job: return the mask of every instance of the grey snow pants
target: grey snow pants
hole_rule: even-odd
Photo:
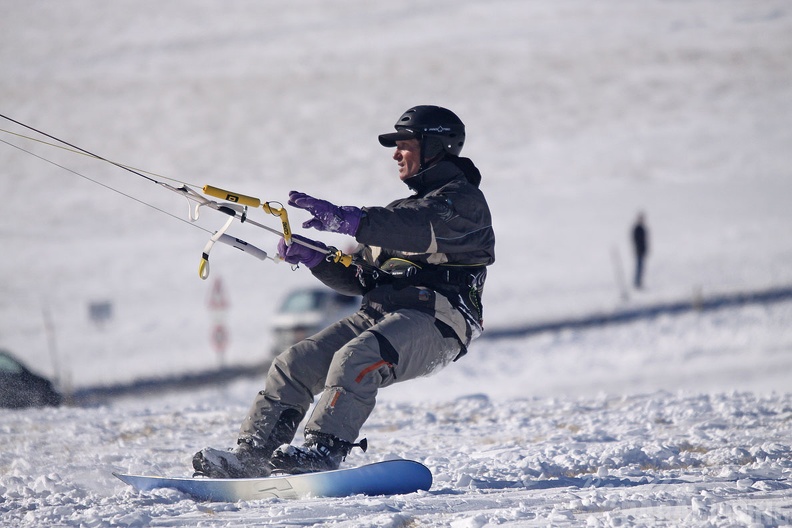
[[[263,391],[259,392],[239,431],[239,440],[264,447],[277,425],[280,431],[279,440],[285,443],[292,442],[297,426],[308,411],[316,395],[321,394],[304,431],[326,433],[350,443],[355,442],[364,423],[374,408],[378,390],[394,383],[432,374],[452,362],[460,352],[460,341],[441,329],[434,317],[418,310],[402,309],[385,315],[376,321],[363,312],[358,312],[289,348],[275,359],[269,370]],[[285,413],[292,417],[291,431],[284,437],[278,420]]]

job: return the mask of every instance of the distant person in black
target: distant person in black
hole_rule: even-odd
[[[634,283],[635,289],[641,289],[643,280],[644,262],[645,258],[648,253],[648,233],[645,224],[644,213],[639,213],[632,230],[632,238],[636,261]]]

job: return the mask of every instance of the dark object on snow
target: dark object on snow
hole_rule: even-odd
[[[23,408],[27,407],[56,406],[61,405],[62,397],[54,388],[50,381],[33,373],[15,358],[5,351],[0,351],[0,407],[9,408]]]

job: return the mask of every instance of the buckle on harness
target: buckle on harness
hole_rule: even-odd
[[[398,279],[411,278],[416,276],[422,268],[413,262],[405,259],[397,258],[390,258],[379,268],[388,274],[393,279]]]

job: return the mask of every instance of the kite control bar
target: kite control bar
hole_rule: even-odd
[[[284,207],[279,207],[270,202],[263,202],[256,197],[235,193],[214,186],[204,185],[203,192],[208,195],[231,203],[222,204],[206,199],[192,189],[186,186],[177,188],[164,183],[159,183],[165,187],[184,196],[188,199],[199,203],[194,210],[190,208],[189,215],[190,221],[198,220],[200,207],[206,206],[224,213],[230,217],[221,229],[213,234],[204,249],[199,267],[199,275],[203,280],[209,277],[209,252],[217,241],[234,247],[252,255],[261,260],[270,258],[265,251],[244,241],[224,234],[235,218],[251,224],[283,237],[287,245],[296,243],[327,255],[328,260],[349,267],[352,263],[352,257],[333,247],[325,248],[293,237],[287,213]],[[261,207],[268,213],[279,217],[281,221],[282,232],[247,218],[247,207],[257,208]],[[271,259],[276,262],[281,261],[276,258]]]
[[[204,194],[234,203],[255,208],[262,207],[266,213],[280,217],[283,231],[282,235],[285,240],[287,245],[291,245],[292,241],[292,234],[288,218],[288,214],[284,207],[273,207],[270,202],[263,202],[257,198],[245,195],[230,192],[220,188],[214,187],[206,184],[203,188]]]

